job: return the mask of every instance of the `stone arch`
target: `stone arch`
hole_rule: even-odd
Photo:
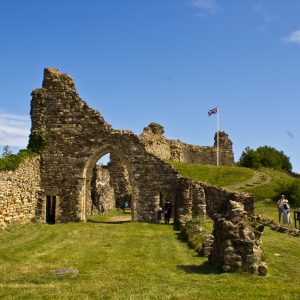
[[[130,184],[133,190],[134,185],[132,169],[124,153],[119,149],[114,146],[107,144],[102,147],[93,153],[88,159],[83,170],[82,178],[84,178],[84,183],[81,188],[82,189],[80,193],[79,204],[81,208],[81,213],[80,220],[85,222],[87,215],[86,207],[90,191],[90,184],[91,176],[93,168],[98,160],[106,154],[111,153],[117,156],[122,162],[126,167],[128,171]],[[132,220],[135,220],[134,216],[135,208],[135,199],[133,194],[132,197]]]
[[[89,107],[77,94],[73,80],[69,75],[60,73],[57,69],[47,68],[44,73],[43,87],[32,92],[31,110],[32,128],[32,134],[44,134],[47,138],[47,143],[42,152],[41,167],[41,179],[44,200],[47,195],[54,195],[58,201],[58,213],[55,222],[64,222],[85,220],[86,212],[85,201],[87,194],[86,181],[89,176],[90,168],[100,155],[110,150],[119,155],[126,164],[129,172],[134,200],[134,209],[133,220],[153,222],[156,220],[156,213],[159,203],[159,191],[165,194],[169,201],[176,202],[178,175],[177,171],[154,155],[146,151],[138,136],[127,130],[116,130],[104,120],[100,113]]]

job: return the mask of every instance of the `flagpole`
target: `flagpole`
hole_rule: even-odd
[[[219,112],[220,110],[218,106],[217,113],[217,166],[219,166],[219,131],[220,127],[219,120]]]

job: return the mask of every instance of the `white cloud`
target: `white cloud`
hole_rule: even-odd
[[[198,16],[204,17],[209,14],[215,14],[219,9],[220,11],[220,6],[217,4],[215,0],[192,0],[191,4],[199,10]]]
[[[296,30],[296,31],[291,32],[287,37],[283,38],[283,41],[290,43],[299,44],[300,46],[300,30]]]
[[[0,112],[0,145],[5,146],[3,145],[8,145],[12,147],[16,147],[23,148],[27,146],[28,141],[28,137],[30,133],[30,117],[26,115],[7,114],[7,113]]]

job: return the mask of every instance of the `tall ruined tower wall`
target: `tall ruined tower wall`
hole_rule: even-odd
[[[144,146],[136,135],[129,131],[123,130],[114,130],[103,118],[99,113],[91,108],[78,96],[72,78],[66,74],[62,74],[56,69],[49,68],[45,69],[43,85],[41,89],[33,91],[31,106],[32,134],[43,134],[48,139],[41,155],[41,183],[44,193],[44,198],[55,197],[57,210],[55,216],[56,222],[61,222],[85,220],[88,212],[87,207],[87,200],[90,194],[91,178],[92,171],[97,161],[107,153],[111,153],[120,159],[127,169],[132,189],[132,200],[133,220],[138,221],[155,221],[156,211],[159,204],[160,193],[166,195],[170,201],[175,202],[178,174],[172,167],[146,151]]]

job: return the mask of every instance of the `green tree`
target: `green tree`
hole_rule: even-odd
[[[246,147],[242,154],[239,162],[241,166],[252,168],[256,168],[263,167],[271,168],[279,170],[292,171],[292,166],[290,160],[283,152],[284,151],[279,151],[272,147],[266,146],[262,146],[254,150],[248,147]]]
[[[300,207],[300,179],[296,179],[291,185],[289,189],[289,198],[288,198],[291,202],[293,204],[299,207]]]
[[[244,167],[253,168],[258,168],[261,166],[260,162],[259,155],[256,151],[248,147],[246,147],[241,156],[240,161],[239,159],[239,164]]]

